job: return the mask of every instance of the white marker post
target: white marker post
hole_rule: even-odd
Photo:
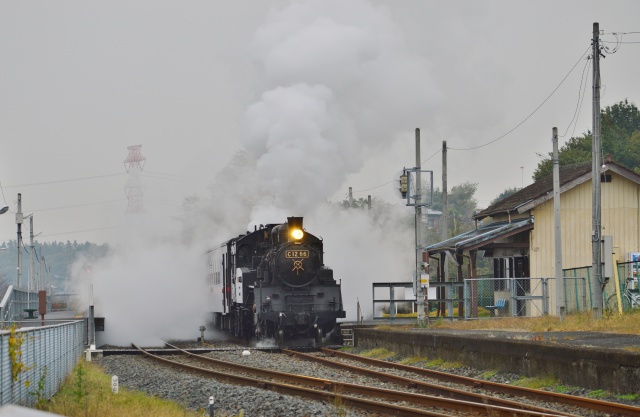
[[[214,417],[214,404],[215,400],[214,396],[210,396],[209,399],[209,415],[210,417]]]
[[[117,395],[119,388],[118,376],[114,375],[113,374],[111,381],[112,392]]]

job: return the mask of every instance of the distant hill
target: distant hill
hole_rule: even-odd
[[[44,281],[48,285],[50,277],[52,285],[64,292],[69,280],[71,267],[79,254],[83,254],[90,259],[97,259],[105,256],[110,248],[107,244],[98,245],[90,242],[79,243],[75,241],[57,242],[34,242],[36,254],[34,263],[37,277],[40,273],[40,262],[44,259],[45,268]],[[17,279],[17,247],[16,240],[1,242],[0,247],[0,280],[7,284],[15,284]],[[30,249],[27,243],[26,248],[22,246],[22,284],[26,283],[29,275],[30,261]]]

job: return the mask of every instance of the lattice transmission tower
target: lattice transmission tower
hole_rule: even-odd
[[[129,177],[124,189],[128,200],[128,205],[125,213],[140,213],[145,211],[143,205],[142,199],[146,188],[142,183],[140,174],[143,170],[146,159],[140,152],[142,145],[133,145],[127,147],[129,153],[127,157],[124,161],[126,172],[129,173]]]

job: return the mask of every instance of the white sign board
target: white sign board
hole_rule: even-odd
[[[119,389],[119,385],[118,378],[116,375],[113,375],[111,381],[112,392],[115,394],[117,394]]]

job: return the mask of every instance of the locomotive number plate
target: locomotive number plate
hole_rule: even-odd
[[[309,258],[309,251],[307,250],[289,250],[287,251],[286,252],[286,258],[293,258],[298,259],[305,258]]]

